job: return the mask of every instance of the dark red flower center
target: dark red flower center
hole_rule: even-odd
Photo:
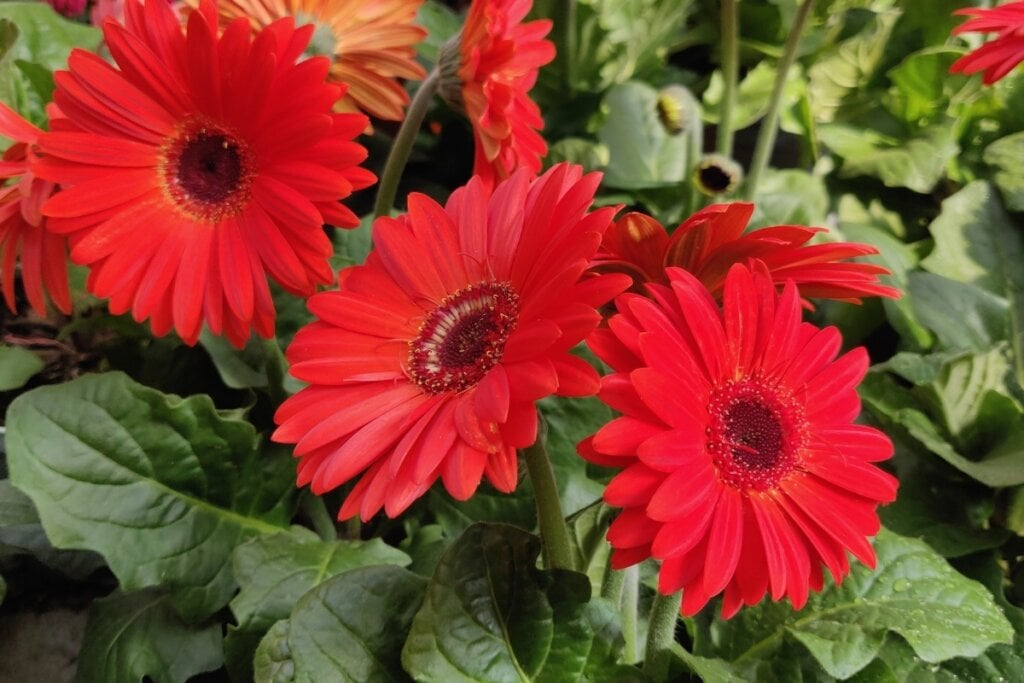
[[[491,368],[501,360],[506,341],[517,324],[519,297],[510,284],[502,282],[485,282],[468,286],[445,298],[423,323],[416,338],[410,342],[409,371],[412,381],[431,394],[464,390],[477,384]]]
[[[241,212],[248,200],[253,171],[251,158],[246,145],[232,134],[213,126],[195,124],[187,125],[181,133],[170,141],[165,151],[164,177],[167,188],[177,205],[196,219],[216,221]]]
[[[762,490],[774,487],[782,477],[797,465],[799,452],[805,441],[805,423],[802,406],[785,391],[754,380],[747,379],[722,385],[713,391],[709,408],[710,419],[707,447],[723,480],[736,488]]]

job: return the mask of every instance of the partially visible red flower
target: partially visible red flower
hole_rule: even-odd
[[[352,140],[367,126],[364,115],[331,113],[342,90],[325,82],[329,63],[324,57],[298,61],[314,27],[294,28],[291,18],[276,22],[254,37],[245,19],[230,24],[218,38],[216,9],[210,1],[189,16],[185,30],[165,0],[127,1],[127,27],[108,20],[104,25],[105,38],[116,67],[90,53],[74,49],[69,58],[69,70],[55,73],[55,103],[66,118],[39,139],[45,157],[34,167],[38,175],[63,186],[42,208],[52,230],[70,236],[72,260],[92,268],[87,285],[95,295],[109,299],[112,313],[130,312],[138,322],[149,318],[154,334],[164,335],[173,327],[187,344],[196,343],[203,323],[241,347],[254,329],[265,338],[274,333],[274,309],[267,281],[268,274],[295,295],[310,296],[318,284],[332,282],[334,274],[327,260],[334,250],[322,224],[353,228],[359,219],[338,200],[373,182],[374,175],[358,167],[367,151]]]
[[[899,290],[879,283],[877,277],[890,271],[876,264],[844,262],[845,259],[878,253],[875,248],[866,244],[842,242],[807,245],[812,236],[826,229],[800,226],[774,226],[743,233],[755,207],[751,203],[736,202],[709,206],[690,217],[669,236],[663,226],[650,216],[638,213],[626,214],[608,231],[593,265],[595,270],[625,272],[633,277],[635,291],[641,291],[643,282],[667,283],[666,267],[681,267],[699,279],[715,297],[720,296],[729,269],[735,264],[757,259],[767,267],[773,281],[780,286],[787,280],[793,280],[804,298],[824,298],[857,303],[865,296],[900,297]]]
[[[998,33],[996,37],[955,61],[950,68],[951,73],[973,74],[984,71],[983,82],[990,85],[1004,77],[1017,65],[1024,60],[1024,0],[1005,4],[991,9],[971,8],[957,10],[952,14],[973,17],[953,30],[953,35],[968,33]]]
[[[88,1],[86,0],[45,0],[59,13],[68,17],[76,17],[82,14]]]
[[[595,310],[629,285],[620,273],[581,279],[614,213],[613,207],[588,213],[601,176],[583,175],[580,168],[561,163],[531,182],[525,169],[489,191],[477,177],[453,193],[444,208],[422,194],[410,194],[408,215],[378,218],[373,229],[374,248],[365,263],[342,271],[339,290],[317,294],[309,300],[310,311],[320,319],[299,331],[287,352],[292,375],[311,384],[284,402],[277,412],[274,441],[296,444],[299,486],[309,483],[317,495],[359,478],[339,511],[339,519],[360,515],[365,521],[382,509],[396,517],[440,478],[453,498],[468,500],[485,476],[499,491],[510,492],[517,486],[517,451],[534,443],[537,433],[536,401],[551,394],[580,397],[598,391],[598,373],[569,350],[599,325],[602,316]]]
[[[41,207],[54,191],[55,184],[34,176],[31,167],[37,156],[36,142],[43,132],[0,102],[0,135],[15,141],[0,157],[0,180],[13,180],[11,184],[0,185],[0,284],[7,307],[16,313],[14,275],[19,260],[23,286],[30,305],[41,317],[46,315],[47,292],[56,309],[66,314],[72,312],[67,273],[67,247],[65,238],[47,231],[46,220],[41,213]]]
[[[802,323],[797,288],[787,281],[780,298],[762,265],[755,263],[753,272],[743,265],[732,266],[724,283],[721,309],[700,281],[681,269],[669,268],[667,285],[649,284],[650,298],[628,293],[616,298],[617,315],[588,338],[589,347],[616,372],[603,378],[599,398],[623,414],[580,444],[580,455],[592,462],[621,469],[603,494],[607,504],[624,509],[609,528],[613,567],[622,568],[652,557],[661,560],[658,588],[665,595],[683,589],[682,614],[694,615],[714,596],[724,591],[722,614],[727,618],[769,593],[774,601],[786,595],[797,610],[805,604],[809,590],[821,590],[824,564],[838,584],[849,571],[847,551],[871,567],[876,559],[868,538],[879,530],[876,506],[894,500],[897,480],[872,464],[892,456],[892,444],[880,430],[852,423],[861,410],[856,387],[868,369],[868,356],[862,347],[836,358],[842,344],[838,330]]]
[[[463,108],[473,128],[475,144],[474,174],[489,185],[506,178],[518,168],[525,168],[535,175],[541,169],[541,159],[547,152],[546,143],[537,131],[544,126],[540,111],[528,94],[538,77],[538,69],[551,61],[555,55],[554,44],[543,38],[551,31],[552,21],[542,20],[520,23],[532,7],[532,0],[473,0],[462,31],[457,38],[457,52],[452,44],[446,47],[441,58],[443,80],[442,91],[448,101]]]

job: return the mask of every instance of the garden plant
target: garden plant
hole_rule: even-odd
[[[1024,67],[1024,1],[888,0],[54,0],[0,4],[0,681],[514,682],[803,681],[1024,681]]]

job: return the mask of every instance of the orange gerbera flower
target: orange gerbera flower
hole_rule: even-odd
[[[37,174],[64,186],[43,208],[52,230],[70,235],[73,261],[92,267],[87,286],[95,295],[109,299],[112,313],[131,311],[136,320],[150,319],[154,334],[165,335],[173,326],[186,343],[195,343],[204,320],[214,334],[224,333],[238,347],[245,343],[253,326],[265,338],[274,333],[274,310],[266,275],[297,296],[308,296],[335,276],[327,260],[334,250],[321,226],[355,227],[359,219],[337,200],[373,182],[373,174],[358,167],[367,151],[352,140],[367,126],[364,115],[331,113],[341,89],[325,82],[329,61],[320,57],[297,62],[314,29],[311,25],[295,30],[291,18],[273,23],[254,38],[246,21],[233,22],[218,39],[216,10],[211,2],[190,15],[185,32],[165,0],[127,1],[127,27],[105,21],[105,39],[117,68],[91,53],[75,49],[69,57],[69,70],[55,73],[55,103],[66,117],[39,141],[46,155],[35,167]]]
[[[377,0],[370,2],[363,0],[220,0],[218,6],[223,24],[244,16],[256,30],[284,17],[294,17],[298,25],[313,24],[315,28],[307,53],[326,56],[332,60],[329,76],[330,81],[348,84],[348,92],[338,104],[338,109],[344,111],[362,111],[380,119],[401,120],[409,100],[408,93],[395,79],[422,79],[426,73],[416,61],[415,45],[424,39],[426,32],[412,23],[423,0]],[[189,4],[197,5],[199,0],[188,0]]]
[[[36,143],[42,131],[23,119],[4,104],[0,102],[0,134],[15,141],[0,157],[0,180],[13,179],[13,183],[0,187],[0,284],[6,304],[12,312],[16,312],[14,277],[16,263],[20,254],[22,280],[26,295],[33,309],[41,316],[46,312],[46,292],[60,312],[71,313],[71,303],[67,279],[65,238],[45,231],[46,220],[39,210],[55,189],[55,184],[35,177],[30,168],[37,155]]]
[[[488,185],[505,178],[522,166],[535,175],[548,148],[537,130],[544,126],[540,110],[527,94],[536,82],[539,68],[555,57],[555,46],[545,38],[553,24],[547,20],[520,23],[532,7],[532,0],[476,0],[471,5],[461,35],[444,49],[441,58],[442,94],[449,103],[464,110],[473,127],[475,143],[474,173]]]

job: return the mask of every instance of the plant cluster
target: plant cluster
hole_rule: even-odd
[[[0,3],[0,396],[5,413],[0,461],[0,623],[64,591],[89,610],[76,662],[78,681],[783,681],[1024,680],[1024,180],[1024,145],[1024,2],[849,0],[183,0],[50,0]],[[0,678],[25,671],[0,641]]]

